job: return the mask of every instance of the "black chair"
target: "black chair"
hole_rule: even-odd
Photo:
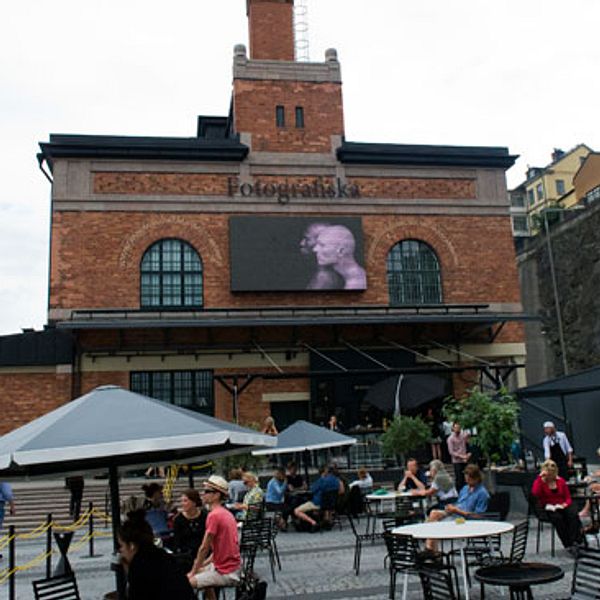
[[[241,543],[241,547],[255,546],[258,550],[262,550],[268,553],[270,567],[273,581],[276,581],[275,570],[276,565],[281,571],[281,564],[275,538],[276,533],[272,519],[268,518],[262,519],[254,519],[250,521],[246,521],[242,529]]]
[[[487,512],[500,514],[500,520],[505,521],[510,511],[510,492],[497,492],[491,495],[488,503]]]
[[[548,515],[548,512],[541,507],[535,497],[527,489],[523,488],[523,491],[528,502],[529,510],[529,514],[535,516],[537,520],[536,553],[539,553],[540,547],[540,540],[544,524],[550,525],[551,529],[551,556],[555,557],[555,528]]]
[[[445,569],[419,569],[418,573],[420,578],[423,594],[423,600],[460,600],[460,594],[458,586],[454,584],[457,580],[456,571],[453,566]]]
[[[68,574],[32,582],[35,600],[81,600],[76,580],[74,573],[68,573]]]
[[[398,573],[404,574],[403,589],[403,600],[407,598],[408,580],[409,574],[417,574],[418,570],[417,565],[417,556],[418,548],[413,538],[408,536],[396,535],[389,532],[384,532],[383,536],[386,546],[389,563],[388,567],[389,573],[389,598],[392,600],[395,598],[396,586],[396,577]]]
[[[573,577],[571,600],[600,600],[600,550],[588,548],[579,550],[577,555]]]
[[[513,531],[510,554],[507,558],[503,556],[489,560],[483,560],[479,566],[490,566],[509,563],[513,564],[522,562],[525,556],[527,547],[529,528],[529,519],[528,519],[516,525]],[[484,582],[480,582],[480,598],[483,600],[485,596]]]
[[[349,513],[347,517],[353,534],[355,539],[355,548],[353,566],[353,568],[358,576],[359,575],[360,567],[360,561],[363,543],[367,542],[371,542],[378,537],[368,532],[362,534],[357,532],[355,521]]]

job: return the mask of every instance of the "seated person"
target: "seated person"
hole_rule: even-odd
[[[229,497],[228,502],[232,504],[241,501],[248,490],[242,479],[242,470],[238,468],[230,469],[228,486],[229,492]]]
[[[373,480],[371,476],[365,467],[362,467],[357,470],[357,474],[358,478],[350,484],[349,488],[358,487],[364,491],[372,490],[373,486]]]
[[[304,503],[294,509],[294,514],[297,518],[310,524],[314,530],[317,525],[316,521],[307,513],[314,511],[319,511],[321,507],[322,499],[323,494],[329,491],[337,490],[339,494],[343,494],[344,490],[343,485],[337,477],[330,473],[328,466],[323,466],[319,468],[320,477],[311,485],[312,500]]]
[[[465,467],[464,474],[466,483],[460,491],[456,504],[447,504],[443,510],[432,510],[428,518],[428,522],[434,522],[456,517],[475,518],[480,514],[486,512],[490,496],[482,482],[482,474],[478,466],[470,464]],[[426,542],[427,549],[435,552],[437,549],[437,541],[428,539]]]
[[[584,480],[588,485],[587,492],[588,496],[600,496],[600,468],[590,476],[585,477]],[[590,515],[591,505],[589,500],[587,500],[582,510],[579,514],[580,517],[587,517]],[[597,454],[600,458],[600,448],[597,448]]]
[[[405,491],[409,491],[414,489],[423,490],[427,487],[427,478],[423,470],[419,466],[418,461],[414,458],[409,458],[407,461],[404,477],[397,486],[397,490],[401,492]]]
[[[194,600],[195,595],[190,584],[172,556],[164,550],[155,546],[153,532],[149,524],[145,519],[145,515],[143,510],[128,513],[128,518],[119,529],[118,534],[119,551],[122,563],[127,575],[129,600],[163,600],[167,598],[171,600]]]
[[[454,483],[448,474],[443,463],[439,460],[432,460],[429,466],[431,485],[428,489],[415,489],[411,491],[412,495],[426,497],[434,497],[438,500],[436,508],[443,509],[447,504],[456,499],[458,495]]]
[[[173,533],[174,535],[173,546],[178,556],[179,561],[184,565],[186,572],[190,569],[204,536],[207,511],[203,508],[201,499],[198,491],[190,488],[183,492],[180,499],[180,511],[175,518],[173,522]]]
[[[553,524],[560,539],[566,549],[572,552],[576,549],[578,543],[582,541],[582,527],[576,510],[573,504],[568,487],[564,479],[558,475],[558,466],[553,460],[546,460],[542,465],[540,474],[533,483],[531,492],[540,507],[545,508],[549,519]]]
[[[237,502],[233,504],[233,510],[238,511],[235,517],[239,520],[245,520],[247,517],[249,512],[253,511],[256,515],[262,513],[262,506],[264,495],[264,491],[260,488],[257,475],[252,472],[248,471],[243,473],[242,479],[247,489],[242,502]]]
[[[162,485],[155,483],[142,485],[142,488],[145,494],[145,498],[142,507],[146,512],[146,520],[152,528],[155,537],[165,538],[170,537],[172,533],[168,525],[169,512],[170,506],[165,502],[162,491]]]
[[[276,512],[275,522],[278,527],[283,530],[287,529],[287,519],[290,513],[285,504],[286,481],[285,474],[282,468],[276,468],[272,478],[268,481],[265,499],[267,510]]]
[[[287,484],[287,490],[290,492],[294,492],[304,490],[306,489],[306,486],[301,475],[297,471],[297,464],[292,461],[287,464],[286,482]]]

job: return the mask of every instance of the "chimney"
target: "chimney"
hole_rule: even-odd
[[[249,23],[249,35],[250,59],[264,60],[295,61],[294,20],[294,0],[247,0],[247,12]]]
[[[556,162],[557,161],[565,155],[565,153],[563,150],[558,148],[554,148],[554,149],[551,156],[552,160],[552,162]]]

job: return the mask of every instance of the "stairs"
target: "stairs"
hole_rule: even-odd
[[[6,511],[3,528],[0,537],[6,534],[8,526],[15,525],[17,533],[24,533],[34,529],[46,521],[48,513],[52,513],[52,519],[62,525],[70,525],[73,521],[69,514],[70,491],[64,487],[64,479],[11,482],[13,489],[15,501],[16,515],[12,516]],[[108,480],[86,478],[82,504],[82,513],[88,509],[89,501],[93,502],[94,508],[104,512],[110,513],[110,504]],[[141,477],[124,479],[120,480],[120,497],[122,501],[132,495],[143,498],[144,494],[141,485],[153,481],[164,484],[164,480],[148,480]],[[188,487],[188,478],[180,478],[175,484],[172,499],[177,502],[181,492]],[[103,527],[105,522],[101,519],[97,519],[96,526]]]

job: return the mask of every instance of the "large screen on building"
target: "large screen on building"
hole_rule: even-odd
[[[367,286],[364,264],[362,226],[360,218],[348,217],[250,217],[236,216],[229,219],[231,279],[231,291],[298,291],[365,290]]]

